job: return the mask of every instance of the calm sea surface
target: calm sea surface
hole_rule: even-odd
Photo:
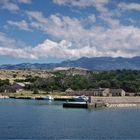
[[[111,140],[118,140],[116,139],[123,140],[140,139],[140,108],[132,108],[110,109],[97,109],[92,111],[84,109],[67,109],[63,108],[61,102],[50,102],[44,101],[28,100],[0,99],[0,139],[93,139],[98,140],[102,139]]]

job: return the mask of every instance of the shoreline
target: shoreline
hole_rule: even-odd
[[[118,107],[116,108],[131,107],[140,107],[140,98],[139,96],[135,97],[125,97],[127,96],[123,97],[98,97],[92,96],[90,102],[87,102],[87,106],[89,106],[86,108],[97,108],[102,107],[113,108]],[[41,95],[29,96],[6,96],[0,95],[0,99],[21,99],[28,100],[26,99],[31,100],[45,100],[45,95]],[[72,101],[73,98],[77,96],[65,96],[59,95],[61,96],[57,95],[58,96],[54,95],[55,96],[50,95],[54,98],[54,101]],[[48,96],[47,94],[46,96]]]

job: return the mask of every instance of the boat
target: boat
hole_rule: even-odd
[[[65,102],[64,104],[63,102],[63,107],[70,108],[87,108],[87,103],[85,102]]]
[[[73,98],[73,101],[76,102],[87,102],[88,101],[88,97],[83,95],[82,96],[78,96]]]
[[[8,99],[9,97],[8,96],[4,96],[0,95],[0,99]]]
[[[51,96],[49,95],[47,96],[36,96],[35,99],[38,100],[53,100],[55,99]]]
[[[54,98],[52,96],[48,95],[49,96],[44,96],[43,99],[46,100],[54,100]]]
[[[31,97],[32,100],[35,100],[35,97]]]

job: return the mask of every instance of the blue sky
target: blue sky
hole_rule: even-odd
[[[72,59],[77,59],[81,57],[99,57],[103,56],[120,57],[132,57],[140,55],[140,0],[0,0],[0,64],[11,64],[27,62],[34,63],[36,62],[41,63],[59,62],[63,60]]]

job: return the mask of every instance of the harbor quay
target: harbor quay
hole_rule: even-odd
[[[140,97],[136,96],[138,97],[125,97],[127,96],[123,97],[104,97],[90,96],[88,101],[86,102],[67,102],[63,104],[63,107],[81,108],[86,108],[90,109],[102,107],[137,107],[139,106],[140,108]]]
[[[98,107],[127,107],[140,106],[140,98],[139,96],[133,97],[125,97],[127,96],[121,97],[97,97],[91,96],[90,95],[89,100],[87,104],[88,109],[89,108]]]
[[[77,101],[75,100],[76,96],[55,96],[57,97],[53,97],[53,101],[59,101],[63,102],[63,107],[80,108],[90,108],[88,109],[103,107],[133,107],[137,106],[135,107],[140,107],[140,98],[139,96],[135,96],[131,97],[130,96],[116,97],[109,97],[93,96],[89,96],[87,101]],[[30,97],[30,96],[23,97],[21,96],[17,97],[11,96],[0,96],[0,98],[7,99],[7,98],[16,99],[22,99],[27,100],[25,99],[31,100],[29,99],[34,100],[32,99],[37,100],[45,100],[47,99],[43,96]]]

